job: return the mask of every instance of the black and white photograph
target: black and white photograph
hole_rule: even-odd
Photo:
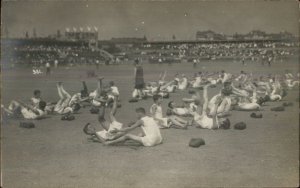
[[[299,65],[300,5],[298,0],[144,0],[2,0],[1,8],[1,188],[185,188],[218,187],[299,187],[299,100],[300,74]]]

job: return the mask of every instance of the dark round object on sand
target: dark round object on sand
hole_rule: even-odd
[[[75,116],[68,114],[64,115],[61,117],[61,120],[66,121],[70,121],[75,120]]]
[[[131,99],[127,102],[131,103],[138,102],[138,99],[134,98]]]
[[[260,113],[254,113],[254,112],[250,114],[250,117],[255,118],[262,118],[264,116]]]
[[[35,128],[35,124],[32,122],[20,122],[20,125],[19,126],[23,128]]]
[[[226,120],[221,123],[220,125],[220,129],[226,129],[224,130],[230,129],[231,122],[230,121],[227,117]]]
[[[271,108],[271,111],[284,111],[286,109],[282,106],[277,106],[279,107],[275,107]]]
[[[238,122],[240,123],[236,123],[234,126],[234,129],[238,130],[242,130],[246,129],[246,124],[243,122]]]
[[[69,115],[66,120],[70,121],[75,120],[75,116],[71,115]]]
[[[285,102],[281,105],[285,107],[293,106],[293,103],[291,102]]]
[[[200,138],[192,138],[189,143],[189,146],[192,147],[198,148],[199,147],[202,145],[205,145],[205,143],[204,139]]]
[[[90,113],[93,114],[98,114],[99,112],[99,108],[95,107],[93,107],[90,109]]]

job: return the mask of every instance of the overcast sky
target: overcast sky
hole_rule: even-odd
[[[260,0],[254,1],[228,1],[222,0],[210,2],[205,1],[169,2],[144,2],[132,1],[128,2],[70,1],[45,1],[41,2],[31,1],[24,2],[18,1],[7,1],[2,4],[2,23],[7,29],[11,37],[22,37],[27,30],[31,36],[34,27],[38,36],[46,36],[50,34],[55,34],[58,29],[65,32],[65,28],[95,26],[99,28],[99,39],[109,39],[113,37],[143,37],[145,34],[149,40],[170,40],[173,34],[179,39],[194,39],[196,31],[203,30],[212,30],[223,34],[244,33],[257,29],[272,33],[276,33],[285,30],[297,35],[299,34],[299,21],[298,0],[264,1]]]

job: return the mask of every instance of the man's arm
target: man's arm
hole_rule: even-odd
[[[143,123],[143,121],[141,120],[139,120],[135,122],[132,126],[118,130],[115,131],[118,132],[124,132],[125,133],[130,131],[142,125]]]
[[[212,129],[218,129],[219,127],[219,125],[217,121],[218,116],[217,113],[218,108],[222,101],[223,100],[217,100],[215,104],[215,106],[213,110],[211,116],[212,114],[213,121],[213,125]]]
[[[152,105],[150,111],[152,117],[154,117],[155,113],[157,109],[157,106],[156,105]]]

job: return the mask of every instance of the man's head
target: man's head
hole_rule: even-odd
[[[46,102],[44,101],[40,101],[39,104],[39,109],[43,111],[44,111],[46,106]]]
[[[175,104],[175,102],[174,101],[170,101],[168,104],[168,107],[172,109],[174,108]]]
[[[136,114],[138,119],[140,119],[145,116],[146,112],[144,108],[140,107],[138,108],[136,108]]]
[[[76,104],[72,105],[72,109],[74,113],[75,112],[79,111],[79,110],[81,107],[79,103],[74,103]]]
[[[154,95],[153,98],[154,103],[159,104],[163,103],[162,102],[162,97],[159,95]]]
[[[110,81],[109,84],[110,87],[114,86],[114,84],[115,86],[114,81]]]
[[[222,129],[229,129],[231,124],[229,119],[227,118],[219,118],[219,128]]]
[[[40,98],[41,96],[41,91],[39,90],[34,90],[34,92],[33,93],[35,98]]]
[[[137,57],[134,61],[134,64],[135,66],[139,65],[139,59]]]
[[[221,91],[222,94],[226,96],[230,95],[232,90],[231,82],[225,82],[224,85],[224,87]]]
[[[231,105],[234,106],[238,105],[239,101],[239,98],[237,97],[232,97],[231,100]]]

